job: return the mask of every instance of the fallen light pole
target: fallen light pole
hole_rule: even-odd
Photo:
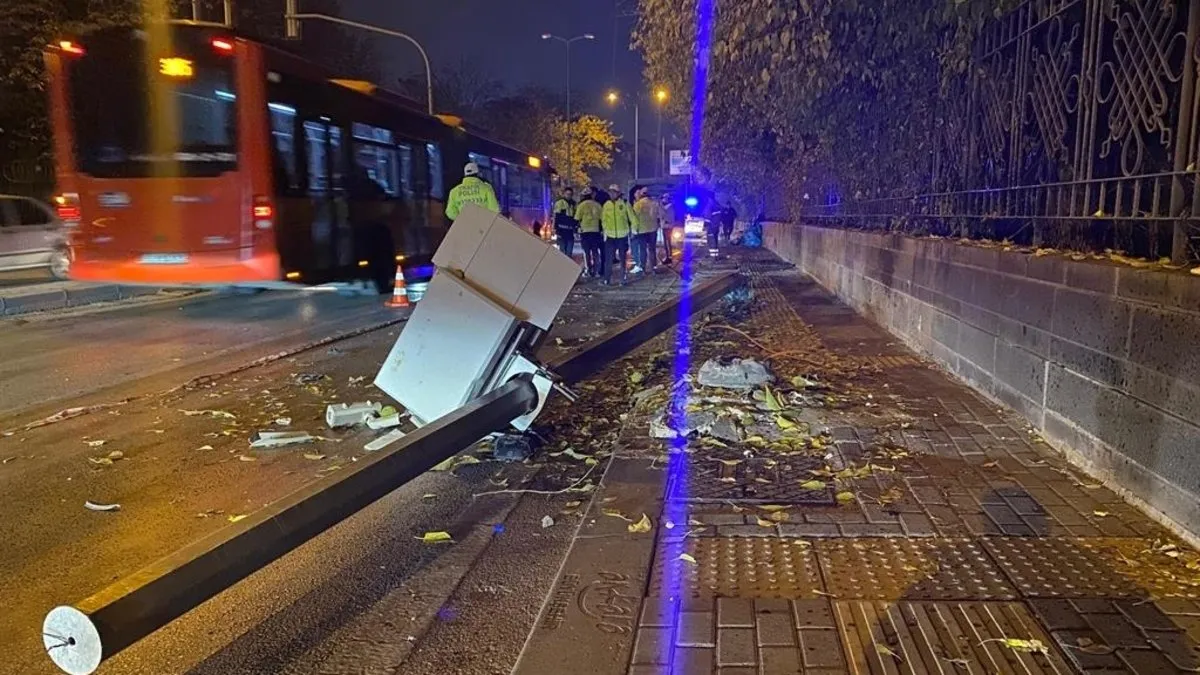
[[[306,486],[237,523],[189,545],[80,602],[50,610],[43,623],[43,643],[52,661],[69,675],[89,675],[112,656],[490,434],[528,428],[543,406],[558,374],[532,357],[578,276],[578,264],[505,220],[475,207],[467,207],[433,258],[438,268],[425,299],[418,304],[374,382],[405,407],[419,428],[397,443],[365,457],[333,481]],[[594,344],[554,361],[566,381],[576,381],[683,320],[678,298],[637,316]],[[745,281],[731,273],[689,290],[691,311],[701,309]]]

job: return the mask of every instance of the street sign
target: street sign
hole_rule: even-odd
[[[669,172],[671,176],[680,175],[689,175],[691,172],[691,155],[689,150],[671,150],[669,157]]]

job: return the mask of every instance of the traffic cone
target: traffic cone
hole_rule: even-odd
[[[397,262],[395,277],[393,296],[385,302],[386,306],[392,308],[406,308],[410,307],[402,266]]]

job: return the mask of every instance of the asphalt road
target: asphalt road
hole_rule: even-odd
[[[246,298],[209,296],[0,324],[1,429],[0,490],[6,515],[0,521],[0,652],[6,655],[0,673],[48,674],[57,672],[43,652],[39,628],[47,609],[83,599],[112,582],[314,481],[329,480],[364,453],[362,446],[375,432],[325,430],[323,408],[331,402],[382,398],[369,383],[401,328],[394,324],[211,380],[190,380],[198,375],[229,370],[265,355],[395,319],[375,298],[263,295]],[[525,481],[543,468],[485,461],[453,472],[429,472],[103,664],[102,675],[232,674],[403,672],[412,651],[414,672],[445,672],[446,657],[463,667],[472,650],[463,646],[456,603],[472,601],[465,611],[486,621],[486,604],[515,605],[528,621],[537,612],[544,588],[521,585],[551,578],[565,548],[564,532],[541,530],[541,517],[561,507],[507,495],[473,496]],[[612,292],[587,287],[571,297],[564,312],[575,318],[555,328],[563,349],[587,340],[665,297],[671,284],[662,280]],[[307,430],[325,437],[312,445],[251,452],[248,439],[258,429]],[[23,428],[46,413],[78,405],[127,401],[45,426]],[[488,581],[461,586],[486,550],[506,552],[475,575]],[[454,546],[433,546],[417,541],[424,531],[450,530]],[[512,663],[522,637],[514,633],[499,650],[494,663]],[[86,510],[85,501],[122,506],[116,513]],[[432,628],[441,641],[420,641]],[[116,450],[121,458],[104,462]]]

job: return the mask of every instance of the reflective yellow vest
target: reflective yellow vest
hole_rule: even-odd
[[[574,216],[580,223],[580,231],[584,233],[598,233],[601,231],[602,209],[600,205],[597,201],[590,199],[585,199],[576,208]]]
[[[448,197],[446,208],[446,215],[451,221],[456,220],[465,204],[470,203],[477,204],[495,213],[499,212],[499,205],[494,191],[491,185],[475,176],[468,176],[463,179],[462,183],[452,189]]]
[[[606,202],[603,207],[601,220],[604,236],[611,239],[627,237],[630,233],[631,224],[635,216],[629,203],[623,199],[617,199]]]

